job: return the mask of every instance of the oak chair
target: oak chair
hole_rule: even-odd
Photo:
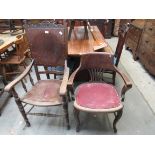
[[[65,118],[68,130],[70,128],[69,121],[68,108],[67,87],[67,83],[69,75],[69,69],[67,66],[67,60],[66,62],[67,54],[67,35],[66,28],[62,25],[57,25],[53,23],[39,23],[35,24],[29,24],[25,25],[25,29],[27,37],[29,42],[31,54],[33,61],[19,77],[5,87],[4,91],[11,91],[14,97],[18,107],[28,127],[31,125],[26,115],[46,116],[51,117],[62,116],[66,117]],[[40,113],[32,112],[34,107],[53,107],[58,106],[63,107],[63,114],[56,114]],[[26,93],[23,97],[19,97],[15,89],[15,87],[20,81]],[[28,75],[29,76],[32,87],[29,92],[24,83],[23,78]],[[49,71],[47,66],[54,66],[52,67],[60,66],[64,66],[64,71]],[[34,83],[32,78],[30,74],[31,74],[30,70],[34,65],[35,74],[36,72],[37,81],[38,82]],[[50,74],[63,75],[63,79],[61,80],[54,79],[50,79]],[[27,112],[23,108],[27,105],[33,105]],[[41,74],[45,74],[47,77],[47,79],[41,79]],[[45,70],[39,70],[42,66]]]
[[[124,101],[125,94],[127,90],[129,90],[132,86],[132,85],[126,76],[120,71],[117,68],[113,63],[113,55],[109,54],[110,53],[98,52],[93,52],[95,53],[83,54],[81,57],[80,65],[79,66],[71,75],[68,82],[68,88],[72,91],[73,91],[75,96],[74,107],[74,113],[76,121],[76,131],[79,132],[80,128],[80,122],[79,115],[80,111],[91,113],[114,113],[115,118],[113,124],[113,128],[115,133],[117,132],[116,125],[116,124],[121,117],[123,112],[123,105],[121,101]],[[104,74],[107,70],[110,71],[117,73],[122,79],[124,83],[124,85],[122,89],[121,90],[121,97],[118,92],[114,86],[105,82],[103,78]],[[76,75],[81,71],[87,71],[89,72],[90,80],[81,84],[74,89],[75,85],[75,81]]]

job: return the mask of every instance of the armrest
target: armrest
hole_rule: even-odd
[[[65,67],[63,79],[60,87],[60,91],[59,92],[61,96],[65,95],[66,93],[67,88],[67,84],[69,76],[69,67],[68,69],[67,64],[65,61]]]
[[[130,89],[131,87],[132,89],[132,84],[125,74],[123,73],[115,67],[116,72],[120,75],[123,80],[125,85],[123,87],[121,91],[122,101],[124,101],[126,91]]]
[[[123,80],[126,87],[131,88],[132,87],[132,83],[131,82],[126,75],[115,67],[116,72],[120,75]]]
[[[32,67],[34,61],[32,61],[30,65],[27,67],[26,68],[22,74],[20,75],[14,80],[7,85],[5,86],[4,91],[8,92],[17,84],[28,74]]]
[[[71,75],[68,81],[68,86],[71,87],[73,86],[74,79],[77,73],[80,69],[81,66],[79,66]]]

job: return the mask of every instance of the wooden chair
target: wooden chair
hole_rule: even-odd
[[[4,91],[11,91],[14,97],[18,107],[28,127],[31,125],[26,115],[46,116],[51,117],[61,116],[65,116],[67,127],[68,130],[70,128],[69,121],[68,110],[67,87],[67,83],[69,75],[69,68],[67,67],[67,63],[66,59],[67,55],[67,39],[66,28],[62,25],[56,25],[53,23],[41,23],[35,24],[26,25],[25,28],[28,39],[33,60],[32,62],[21,75],[5,87]],[[56,114],[38,113],[32,112],[33,107],[53,107],[55,106],[63,106],[64,113],[60,115]],[[23,97],[19,97],[15,89],[15,87],[20,81],[26,93]],[[33,88],[29,91],[23,81],[23,78],[28,75]],[[51,71],[47,70],[48,66],[64,66],[64,71]],[[35,74],[36,72],[37,81],[35,85],[32,79],[30,70],[34,65]],[[51,79],[50,78],[49,74],[63,75],[63,80]],[[23,108],[27,105],[33,105],[27,112]],[[41,79],[40,74],[46,74],[48,79]],[[40,66],[44,66],[45,71],[40,71]]]
[[[132,86],[132,85],[126,76],[120,71],[117,68],[113,63],[113,55],[109,54],[110,53],[98,52],[94,52],[96,53],[91,53],[82,55],[79,67],[72,73],[69,79],[68,84],[69,89],[74,92],[75,97],[74,106],[74,113],[76,121],[76,131],[78,132],[80,129],[80,122],[79,115],[80,111],[91,113],[114,113],[115,118],[113,124],[113,128],[115,133],[117,132],[116,125],[116,124],[121,117],[122,115],[123,109],[123,105],[120,101],[124,101],[125,94],[127,90],[129,90]],[[108,71],[106,70],[110,71],[108,70],[118,73],[122,79],[124,83],[124,85],[121,91],[121,95],[120,97],[118,92],[113,85],[105,83],[103,80],[104,72]],[[74,90],[74,87],[76,83],[74,81],[76,77],[76,75],[81,71],[87,71],[89,72],[90,80],[81,84]]]

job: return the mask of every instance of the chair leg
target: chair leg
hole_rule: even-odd
[[[67,103],[65,98],[67,97],[64,97],[63,100],[64,100],[63,105],[64,112],[67,126],[68,131],[70,128],[69,120],[68,107],[68,101]]]
[[[85,38],[88,39],[88,34],[87,25],[87,21],[84,20],[83,22],[85,31]]]
[[[6,66],[4,65],[2,65],[2,69],[3,79],[4,85],[7,85],[6,74]]]
[[[70,92],[68,90],[67,93],[68,101],[71,102]]]
[[[20,111],[20,112],[22,115],[26,123],[26,126],[29,127],[30,127],[30,123],[28,119],[23,106],[21,102],[19,101],[18,103],[16,100],[16,103]]]
[[[117,130],[116,125],[120,118],[121,118],[123,111],[123,109],[122,109],[118,111],[117,114],[115,112],[115,118],[113,124],[114,133],[117,133]]]
[[[77,110],[74,106],[74,115],[76,122],[76,132],[79,132],[80,130],[80,123],[79,114],[79,110]]]
[[[26,123],[26,126],[29,127],[30,127],[30,123],[28,119],[23,106],[19,98],[17,93],[16,92],[14,88],[12,89],[12,93],[15,99],[15,101],[19,109],[19,110],[23,117]]]
[[[72,30],[74,30],[75,23],[74,19],[72,22],[71,20],[70,27],[68,36],[68,40],[72,39],[71,38]]]

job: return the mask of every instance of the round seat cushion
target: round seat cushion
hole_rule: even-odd
[[[116,90],[113,85],[108,84],[104,83],[85,83],[78,86],[75,92],[75,99],[77,104],[81,106],[86,108],[97,109],[105,109],[114,108],[120,106],[121,102],[120,103],[120,98]]]

